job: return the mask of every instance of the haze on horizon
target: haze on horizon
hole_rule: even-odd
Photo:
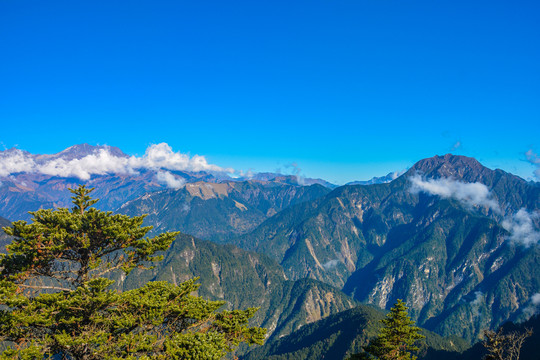
[[[168,143],[176,153],[204,156],[210,164],[247,171],[299,171],[306,177],[319,177],[338,184],[379,176],[408,167],[423,158],[450,153],[474,157],[490,168],[499,168],[526,178],[538,180],[540,120],[540,48],[536,45],[540,36],[539,2],[449,1],[370,2],[366,1],[230,2],[139,1],[93,2],[52,1],[39,3],[22,1],[4,1],[0,5],[0,45],[4,52],[0,60],[0,119],[2,126],[1,145],[39,153],[55,153],[78,143],[115,145],[128,154],[142,156],[151,144]]]

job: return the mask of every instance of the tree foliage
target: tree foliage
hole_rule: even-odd
[[[533,334],[532,329],[525,329],[523,332],[515,331],[504,334],[502,326],[498,332],[490,331],[489,330],[484,332],[485,340],[483,344],[488,353],[483,359],[486,360],[519,360],[521,349],[526,339]]]
[[[18,221],[3,230],[15,239],[7,248],[9,253],[0,255],[0,339],[12,345],[0,355],[1,359],[41,359],[45,356],[66,359],[220,359],[243,341],[249,344],[262,343],[265,333],[264,329],[248,326],[248,321],[258,309],[239,310],[216,312],[225,302],[207,300],[191,295],[199,286],[194,278],[177,286],[164,282],[151,282],[140,288],[124,292],[111,289],[114,281],[104,277],[112,271],[123,271],[126,275],[136,267],[145,267],[161,258],[155,252],[167,250],[178,233],[173,232],[145,238],[151,227],[142,226],[144,216],[131,217],[97,210],[91,206],[97,201],[89,196],[91,189],[81,186],[73,191],[73,209],[50,209],[33,212],[33,222]]]
[[[379,335],[366,346],[363,353],[353,355],[350,360],[360,359],[367,360],[371,359],[390,360],[414,360],[417,358],[411,353],[420,350],[415,344],[425,337],[419,333],[421,329],[415,326],[413,321],[410,318],[407,312],[408,309],[402,300],[398,299],[397,303],[391,308],[385,319],[381,320],[384,326],[380,330]]]

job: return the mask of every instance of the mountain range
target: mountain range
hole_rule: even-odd
[[[292,187],[318,184],[331,189],[337,186],[323,180],[299,177],[295,175],[285,175],[277,173],[259,173],[246,176],[234,176],[226,171],[218,171],[193,169],[177,170],[163,169],[159,167],[173,161],[173,167],[179,168],[188,167],[184,164],[187,160],[174,153],[159,152],[135,159],[140,165],[136,168],[127,165],[132,159],[116,147],[81,144],[75,145],[55,154],[34,154],[13,148],[0,152],[0,215],[11,220],[30,219],[28,212],[43,208],[70,206],[70,193],[68,189],[83,183],[96,188],[94,195],[101,199],[98,206],[105,210],[115,210],[126,202],[155,191],[182,187],[185,183],[203,182],[214,184],[224,182],[241,182],[250,181],[254,183],[277,184]]]
[[[161,232],[172,228],[205,239],[222,242],[249,232],[264,221],[286,208],[294,204],[311,201],[327,194],[331,190],[320,185],[301,186],[272,181],[248,180],[250,181],[226,181],[215,183],[200,181],[186,184],[183,188],[176,190],[163,190],[152,193],[127,202],[120,207],[118,211],[132,216],[143,213],[148,214],[147,223],[153,225],[156,231]]]
[[[366,186],[343,186],[314,201],[302,203],[288,208],[264,222],[252,232],[234,240],[238,246],[269,255],[281,263],[289,279],[315,278],[336,286],[360,301],[388,309],[399,297],[411,304],[413,316],[421,325],[445,335],[458,335],[470,340],[476,339],[484,328],[498,326],[507,320],[520,317],[519,310],[528,306],[530,297],[538,291],[540,284],[538,249],[536,245],[529,247],[507,240],[512,236],[504,226],[516,213],[529,214],[530,223],[514,225],[523,227],[532,224],[538,228],[539,186],[499,170],[493,171],[482,166],[474,159],[446,155],[421,161],[402,176],[390,183]],[[484,186],[490,197],[477,204],[460,200],[459,195],[444,197],[414,191],[411,179],[419,173],[423,174],[426,185],[431,181],[453,179],[453,184]],[[460,325],[462,319],[467,319],[468,327]]]
[[[526,320],[536,309],[535,295],[540,292],[539,248],[540,234],[540,183],[526,181],[505,171],[488,169],[473,158],[448,154],[421,160],[405,172],[338,187],[322,180],[272,173],[251,174],[247,177],[232,177],[225,172],[143,168],[124,173],[104,172],[86,178],[20,171],[0,178],[0,215],[10,220],[30,218],[27,212],[41,208],[69,206],[70,194],[68,188],[84,183],[96,188],[97,207],[132,215],[148,214],[144,223],[154,226],[154,232],[179,230],[183,233],[165,255],[165,260],[150,271],[117,278],[119,288],[134,288],[149,280],[165,280],[176,283],[194,276],[200,276],[200,295],[213,299],[225,299],[229,308],[260,307],[253,323],[269,328],[269,336],[266,347],[242,352],[246,358],[309,359],[315,349],[304,346],[314,338],[320,355],[338,345],[343,354],[358,350],[372,334],[373,329],[356,339],[367,327],[360,319],[374,319],[400,299],[407,302],[412,318],[426,330],[445,336],[457,336],[470,343],[481,339],[483,329],[494,329],[506,322]],[[102,151],[127,160],[127,155],[115,148],[77,145],[55,155],[24,155],[36,164],[77,161]],[[440,338],[430,348],[462,351],[464,347],[452,340]],[[342,335],[351,329],[352,324],[358,324],[359,330],[345,340]],[[327,325],[315,325],[329,318]],[[161,176],[165,170],[168,182]],[[5,245],[10,239],[0,238]]]

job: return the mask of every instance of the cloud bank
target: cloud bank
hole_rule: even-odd
[[[149,145],[143,156],[118,156],[111,153],[108,147],[100,148],[93,153],[82,157],[68,160],[61,157],[50,159],[40,160],[34,155],[17,149],[0,152],[0,177],[5,177],[18,173],[32,173],[63,177],[74,177],[84,180],[89,180],[92,175],[121,174],[134,174],[143,169],[156,171],[158,180],[175,189],[184,185],[168,171],[204,171],[233,173],[233,169],[220,167],[209,163],[204,156],[196,155],[192,157],[188,155],[173,151],[171,147],[165,143]]]
[[[445,198],[451,198],[459,201],[468,207],[477,206],[481,206],[489,208],[500,214],[500,209],[498,203],[493,199],[488,187],[481,183],[467,183],[452,179],[446,178],[424,180],[420,175],[417,174],[409,178],[412,185],[410,191],[413,193],[425,192],[431,195],[436,195]]]
[[[33,168],[25,172],[32,172],[61,177],[76,177],[82,180],[89,180],[92,175],[121,174],[136,173],[136,168],[130,165],[130,158],[118,157],[111,154],[108,149],[101,149],[97,152],[83,157],[79,159],[73,159],[68,161],[62,158],[53,159],[40,164],[36,163]]]
[[[9,150],[0,153],[0,176],[6,177],[14,173],[27,172],[32,172],[35,166],[34,160],[25,153],[20,150]]]
[[[410,193],[417,193],[421,192],[442,197],[455,199],[462,203],[465,207],[482,206],[490,209],[497,214],[502,214],[499,204],[494,200],[492,195],[488,188],[484,184],[478,183],[467,183],[452,179],[445,178],[424,180],[420,175],[414,175],[409,178],[411,184]],[[540,232],[535,229],[534,220],[540,217],[538,212],[530,213],[524,208],[522,208],[514,214],[506,217],[502,222],[502,227],[510,233],[508,239],[514,243],[529,247],[540,242]]]

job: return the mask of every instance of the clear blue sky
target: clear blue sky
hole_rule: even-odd
[[[167,142],[177,151],[205,155],[210,162],[226,167],[271,171],[296,161],[305,175],[342,183],[402,169],[422,158],[450,152],[458,141],[461,145],[452,152],[475,157],[490,167],[498,167],[531,178],[533,167],[524,161],[526,150],[540,151],[540,1],[527,1],[420,1],[362,0],[340,1],[54,1],[4,0],[0,2],[0,141],[3,147],[15,146],[36,153],[54,153],[79,142],[114,145],[131,154],[140,154],[152,143]]]

